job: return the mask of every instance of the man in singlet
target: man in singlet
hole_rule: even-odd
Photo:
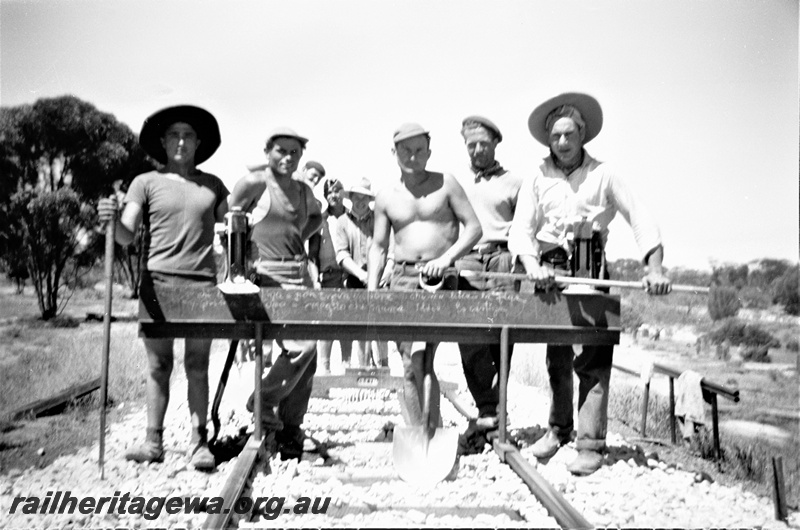
[[[394,152],[400,171],[400,179],[380,191],[376,197],[373,242],[369,251],[368,274],[368,290],[377,290],[386,262],[391,232],[394,231],[394,269],[390,284],[391,290],[412,290],[420,288],[420,277],[443,278],[447,269],[472,248],[482,235],[481,226],[463,189],[453,176],[425,170],[431,153],[429,132],[416,123],[406,123],[394,132]],[[405,420],[410,425],[422,425],[423,367],[423,350],[415,349],[411,343],[402,343],[397,346],[403,358],[404,374],[404,400],[409,416]],[[434,428],[440,425],[438,381],[433,373],[429,424]],[[435,343],[423,346],[433,356],[436,347]],[[455,288],[456,281],[451,281],[447,288]]]
[[[312,282],[308,272],[304,243],[320,228],[322,221],[320,208],[309,186],[292,178],[308,140],[288,128],[278,128],[268,135],[265,149],[267,164],[256,168],[237,183],[231,195],[230,207],[238,206],[252,214],[251,248],[255,271],[255,282],[262,287],[293,289],[312,288]],[[304,434],[300,426],[308,407],[316,365],[316,341],[285,341],[278,341],[281,352],[263,381],[261,400],[263,415],[260,419],[267,433],[274,432],[278,450],[283,459],[299,458],[303,450]],[[252,412],[255,396],[251,396],[247,406]]]

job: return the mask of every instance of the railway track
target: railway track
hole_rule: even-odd
[[[303,427],[318,445],[319,452],[304,454],[303,459],[283,461],[275,456],[270,438],[260,444],[251,438],[231,471],[220,495],[226,499],[223,513],[209,515],[205,528],[262,527],[403,526],[503,526],[591,528],[591,524],[558,493],[512,445],[495,443],[495,451],[461,457],[457,476],[428,489],[417,488],[400,480],[392,465],[392,426],[403,424],[397,393],[400,379],[363,373],[351,377],[349,383],[366,380],[367,386],[337,386],[319,377]],[[452,385],[441,402],[444,425],[463,431],[467,426],[466,407],[460,403]]]

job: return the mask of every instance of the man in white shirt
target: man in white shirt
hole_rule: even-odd
[[[536,140],[551,149],[532,179],[523,183],[509,237],[509,248],[522,264],[529,279],[542,289],[553,289],[555,268],[566,263],[568,248],[567,231],[571,222],[585,217],[599,229],[601,242],[605,246],[609,224],[619,211],[631,227],[648,270],[643,282],[650,294],[668,294],[672,286],[662,270],[663,248],[658,227],[625,184],[609,165],[592,158],[583,147],[601,131],[603,118],[600,104],[591,96],[580,93],[565,93],[550,99],[538,106],[529,117],[529,130]],[[573,427],[573,368],[579,379],[578,422],[576,445],[579,457],[567,467],[575,475],[589,475],[602,466],[607,426],[608,393],[614,346],[575,346],[576,356],[571,345],[547,345],[547,366],[553,398],[550,411],[548,432],[531,448],[536,458],[549,458],[571,439]]]

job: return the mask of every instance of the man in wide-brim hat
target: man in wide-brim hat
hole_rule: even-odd
[[[221,141],[219,128],[216,120],[211,113],[199,107],[188,105],[181,105],[163,109],[148,117],[144,123],[139,138],[140,144],[150,157],[162,164],[167,164],[167,155],[164,142],[164,134],[168,127],[178,122],[190,124],[197,136],[198,140],[193,162],[196,167],[211,157],[220,145]]]
[[[220,145],[220,131],[215,119],[207,110],[189,105],[180,105],[160,110],[145,120],[140,136],[140,143],[148,155],[160,163],[161,169],[137,176],[131,183],[124,200],[124,207],[115,228],[116,241],[123,245],[131,244],[140,225],[148,232],[142,237],[149,242],[139,290],[140,299],[147,305],[157,303],[154,284],[214,286],[216,282],[216,266],[213,250],[214,224],[223,221],[227,210],[228,190],[218,177],[198,170],[196,166],[210,157]],[[169,399],[169,382],[173,366],[173,339],[144,339],[148,363],[146,374],[147,428],[144,443],[129,448],[125,458],[138,462],[162,462],[164,458],[163,433],[165,416]],[[184,362],[188,385],[188,400],[192,426],[190,462],[196,469],[209,471],[215,468],[215,460],[208,446],[206,425],[208,406],[208,368],[211,339],[187,339],[185,343]],[[116,219],[118,207],[115,197],[99,201],[98,210],[100,220],[104,222]]]
[[[610,166],[591,157],[583,147],[602,130],[603,112],[597,100],[588,94],[569,92],[549,99],[535,108],[527,121],[532,136],[551,150],[531,179],[523,183],[509,237],[509,249],[519,257],[528,277],[540,288],[550,290],[554,285],[554,268],[565,268],[571,248],[567,236],[571,222],[585,218],[594,225],[603,248],[607,240],[609,223],[619,211],[630,225],[648,272],[642,281],[649,293],[658,295],[670,292],[670,282],[662,270],[663,248],[658,228],[641,203]],[[532,448],[533,455],[541,459],[552,457],[571,438],[573,429],[573,368],[579,379],[578,422],[576,445],[578,456],[567,468],[574,474],[587,475],[602,467],[607,425],[608,394],[614,346],[547,345],[547,368],[553,395],[549,417],[549,430]]]

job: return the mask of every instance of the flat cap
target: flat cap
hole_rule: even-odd
[[[425,129],[420,125],[416,123],[404,123],[396,129],[393,135],[393,140],[394,144],[412,137],[429,134],[429,131]]]
[[[462,121],[462,127],[471,122],[479,124],[488,129],[493,133],[499,143],[503,139],[502,134],[497,126],[490,120],[482,116],[477,115],[469,116]]]
[[[315,169],[320,172],[321,176],[325,176],[326,173],[324,168],[322,164],[316,161],[309,161],[305,163],[304,168],[309,169]]]
[[[292,129],[287,127],[279,127],[272,130],[267,137],[266,143],[270,143],[274,139],[280,137],[284,137],[293,138],[299,141],[302,147],[305,148],[308,139],[302,136],[301,136]]]

